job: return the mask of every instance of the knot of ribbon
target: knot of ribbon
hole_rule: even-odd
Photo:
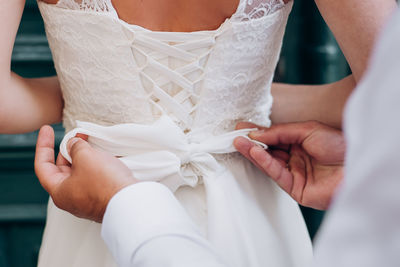
[[[66,134],[60,145],[60,153],[72,164],[72,160],[67,150],[67,142],[78,134],[89,135],[88,142],[94,147],[109,153],[119,158],[132,172],[135,178],[144,181],[155,181],[163,183],[174,192],[182,185],[196,186],[199,182],[199,178],[211,172],[218,172],[220,165],[213,155],[231,153],[236,151],[233,145],[233,140],[237,137],[242,136],[247,138],[248,133],[255,129],[245,129],[233,131],[214,136],[206,135],[199,141],[193,141],[189,134],[185,134],[168,116],[162,116],[157,121],[150,125],[128,123],[111,126],[102,126],[91,123],[78,121],[76,128]]]

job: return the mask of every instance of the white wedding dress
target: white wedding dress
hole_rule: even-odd
[[[236,136],[246,136],[249,130],[234,131],[235,124],[240,121],[249,121],[266,126],[270,125],[269,115],[272,103],[270,88],[281,48],[283,36],[292,1],[285,5],[281,0],[240,0],[236,13],[216,30],[185,33],[151,31],[139,26],[127,24],[119,18],[110,0],[92,0],[88,1],[60,0],[56,6],[38,1],[65,101],[64,125],[68,133],[61,147],[63,154],[69,159],[64,146],[66,141],[77,132],[87,133],[92,144],[117,156],[130,168],[138,179],[162,182],[171,189],[220,256],[232,267],[284,266],[297,267],[309,266],[311,258],[311,244],[304,221],[296,203],[238,153],[233,149],[232,142]],[[75,217],[56,208],[50,199],[47,220],[38,267],[111,267],[116,265],[100,236],[101,225]]]

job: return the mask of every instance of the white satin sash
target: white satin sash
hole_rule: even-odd
[[[87,122],[76,121],[78,127],[67,133],[61,143],[60,148],[61,154],[72,164],[72,160],[67,150],[67,142],[78,134],[89,135],[88,142],[94,147],[112,154],[120,159],[132,172],[135,178],[144,181],[155,181],[163,183],[174,193],[182,185],[196,186],[199,182],[199,178],[219,171],[219,164],[212,154],[222,154],[231,153],[236,151],[233,145],[233,140],[240,136],[247,138],[250,131],[256,129],[245,129],[233,131],[214,136],[203,132],[185,134],[168,116],[163,116],[151,125],[136,124],[132,123],[109,126],[102,126]],[[266,146],[257,142],[258,145]]]

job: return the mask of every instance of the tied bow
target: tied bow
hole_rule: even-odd
[[[229,132],[215,136],[210,135],[205,132],[197,132],[193,134],[186,134],[167,116],[163,116],[154,123],[150,125],[128,123],[111,126],[102,126],[92,123],[77,121],[77,127],[66,134],[60,145],[61,154],[72,164],[71,158],[67,150],[67,142],[79,133],[89,136],[88,142],[94,147],[109,153],[119,158],[132,172],[137,179],[144,181],[154,181],[161,182],[175,192],[180,186],[187,185],[194,187],[199,183],[199,178],[211,172],[218,172],[220,165],[212,154],[223,154],[235,152],[233,141],[236,137],[242,136],[247,138],[248,133],[255,129],[244,129]]]

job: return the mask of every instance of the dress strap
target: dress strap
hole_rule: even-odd
[[[231,18],[236,21],[247,21],[252,19],[256,19],[271,14],[284,7],[285,5],[284,0],[240,0],[237,12]]]
[[[96,12],[105,13],[109,13],[114,16],[118,17],[118,15],[113,5],[111,0],[59,0],[56,5],[58,7],[66,9],[76,10],[80,10]]]

